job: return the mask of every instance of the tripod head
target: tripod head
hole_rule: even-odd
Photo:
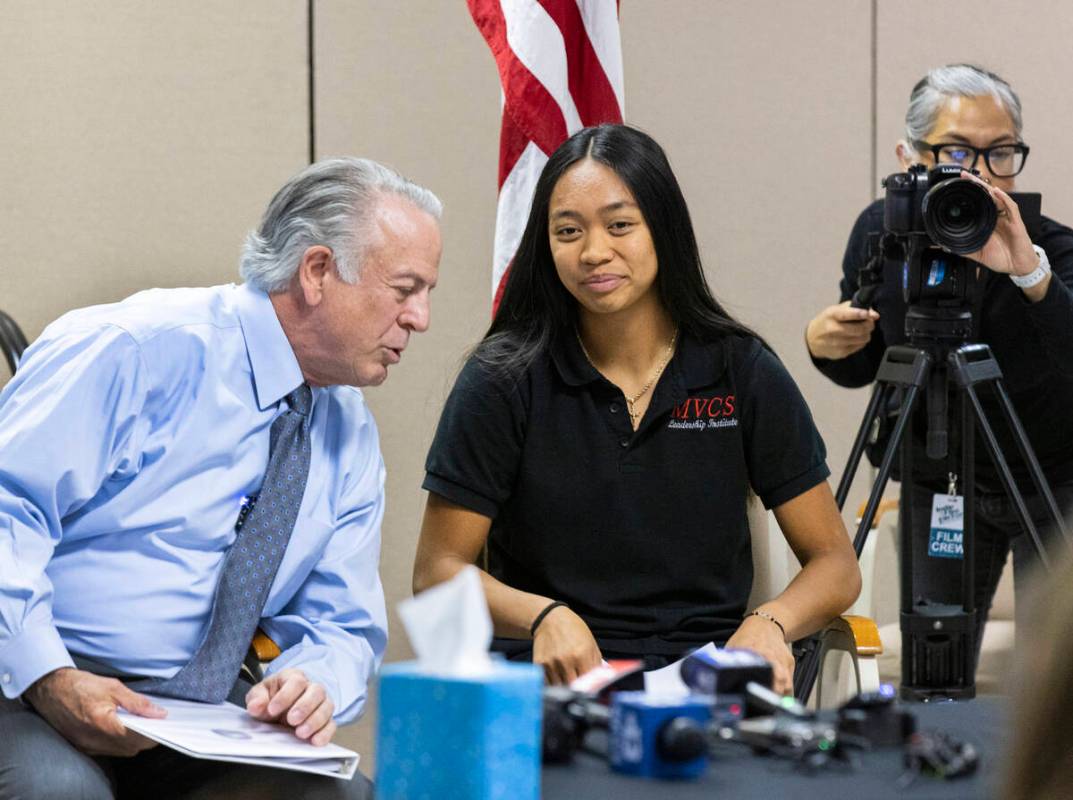
[[[850,302],[853,308],[875,308],[879,289],[883,285],[884,265],[889,264],[900,271],[902,280],[902,295],[907,307],[905,319],[905,335],[912,346],[930,350],[940,361],[944,361],[949,350],[967,342],[972,334],[972,308],[978,288],[979,265],[965,257],[936,247],[925,234],[900,235],[887,231],[881,235],[876,233],[869,234],[867,245],[868,258],[858,274],[858,288]]]
[[[949,382],[945,374],[949,353],[970,341],[973,328],[973,306],[979,286],[979,265],[965,257],[937,247],[924,231],[895,233],[888,230],[881,234],[871,233],[867,243],[868,260],[858,273],[858,288],[851,301],[852,307],[875,307],[887,267],[901,274],[902,296],[906,304],[904,333],[911,347],[928,353],[934,366],[923,389],[927,411],[926,449],[929,459],[938,460],[946,457],[949,449]],[[872,437],[873,446],[880,442],[893,425],[902,398],[892,392],[884,418],[879,416]]]

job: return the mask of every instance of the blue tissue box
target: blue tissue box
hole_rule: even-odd
[[[421,671],[414,661],[385,665],[380,675],[376,792],[377,800],[442,800],[447,797],[462,800],[540,800],[541,725],[543,670],[531,664],[497,663],[489,674],[476,678],[436,676]]]

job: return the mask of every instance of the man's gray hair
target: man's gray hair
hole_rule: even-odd
[[[366,243],[366,233],[380,198],[387,193],[402,197],[438,220],[442,214],[442,204],[432,192],[409,181],[385,166],[367,159],[344,157],[323,160],[308,167],[285,184],[268,205],[258,229],[249,233],[244,244],[239,273],[251,285],[271,294],[287,288],[306,250],[311,246],[322,245],[331,248],[340,277],[351,284],[358,280]]]
[[[906,116],[906,133],[909,144],[925,139],[935,126],[938,116],[950,97],[974,97],[990,95],[997,99],[1009,115],[1013,123],[1016,135],[1020,137],[1022,129],[1022,110],[1019,98],[1007,82],[997,75],[974,64],[952,64],[930,70],[927,74],[912,90]]]

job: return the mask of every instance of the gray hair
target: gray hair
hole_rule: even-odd
[[[315,244],[331,248],[340,277],[351,284],[358,280],[365,244],[365,234],[379,200],[386,193],[406,199],[438,220],[442,214],[442,204],[432,192],[409,181],[385,166],[367,159],[344,157],[324,160],[311,165],[290,180],[278,191],[269,204],[258,228],[247,235],[240,262],[240,274],[250,285],[269,293],[281,291],[287,288],[306,250]]]
[[[906,116],[906,135],[910,145],[925,138],[934,127],[939,114],[950,97],[974,97],[990,95],[999,101],[1010,117],[1019,138],[1022,130],[1022,112],[1020,99],[1007,82],[994,73],[973,64],[952,64],[930,70],[927,74],[912,90]]]

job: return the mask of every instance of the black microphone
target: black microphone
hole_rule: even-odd
[[[773,683],[773,671],[769,662],[751,650],[731,648],[712,651],[698,651],[688,656],[682,663],[680,672],[683,681],[694,693],[717,696],[728,695],[743,696],[748,683],[753,682],[769,688]]]

